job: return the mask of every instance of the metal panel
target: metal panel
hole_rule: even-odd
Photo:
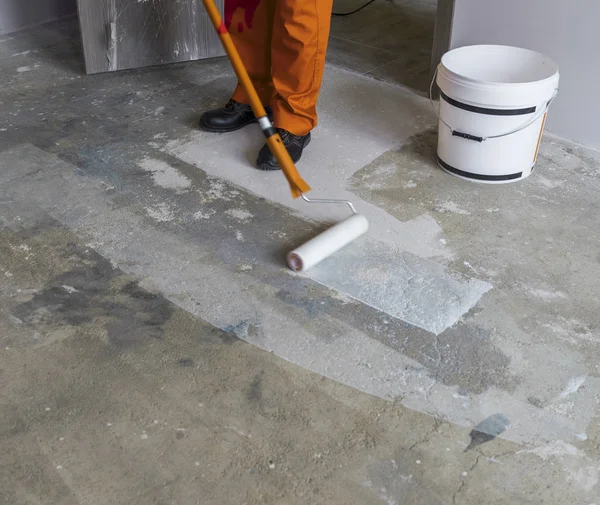
[[[200,0],[78,0],[78,8],[87,73],[97,73],[215,57],[225,53]],[[222,10],[223,0],[217,0],[217,4]]]

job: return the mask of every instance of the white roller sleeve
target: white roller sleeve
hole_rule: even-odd
[[[288,264],[291,269],[295,271],[305,271],[339,250],[363,234],[367,232],[369,226],[368,221],[363,215],[355,214],[330,228],[294,250],[288,253],[287,258]]]

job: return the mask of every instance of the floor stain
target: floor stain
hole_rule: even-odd
[[[260,403],[262,399],[263,380],[264,372],[262,371],[255,376],[248,390],[247,394],[247,398],[250,402],[255,403]]]
[[[187,368],[195,366],[194,365],[194,360],[190,358],[182,358],[177,361],[177,365],[183,367]]]
[[[471,441],[465,451],[466,452],[471,450],[476,447],[491,441],[506,431],[510,426],[510,421],[502,414],[498,413],[491,416],[478,423],[469,434]]]
[[[32,328],[48,325],[57,328],[66,326],[77,327],[102,321],[108,341],[117,348],[123,348],[139,343],[162,338],[164,325],[170,318],[173,312],[173,305],[162,297],[141,288],[136,281],[128,277],[92,249],[73,242],[67,242],[56,259],[44,258],[47,268],[45,285],[34,291],[29,300],[17,304],[11,311],[11,317]],[[39,242],[31,229],[26,232],[10,233],[5,230],[4,234],[10,244],[21,244],[21,249],[13,250],[8,262],[14,266],[19,275],[26,270],[28,261],[23,249],[27,248],[27,254],[32,257],[49,254],[35,245]],[[52,275],[56,261],[64,261],[69,269]],[[57,229],[54,234],[64,237],[64,230]],[[45,237],[50,231],[37,231]]]

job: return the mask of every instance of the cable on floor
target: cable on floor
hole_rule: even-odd
[[[360,7],[352,11],[344,13],[339,13],[333,12],[332,15],[335,16],[349,16],[359,12],[370,5],[376,1],[374,0],[369,0],[369,1]]]

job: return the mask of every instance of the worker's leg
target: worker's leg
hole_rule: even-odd
[[[260,98],[264,105],[269,105],[272,97],[273,91],[271,75],[271,45],[275,0],[225,0],[225,22],[238,52],[245,67]],[[238,84],[232,98],[241,103],[248,104],[249,100],[243,88]]]
[[[284,140],[294,161],[298,161],[304,148],[310,140],[310,132],[317,124],[317,103],[322,81],[329,35],[333,0],[277,0],[275,7],[271,48],[271,70],[274,92],[272,102],[275,126],[285,131]],[[265,169],[277,169],[276,161],[266,148],[259,155],[259,167]]]
[[[225,7],[224,20],[238,52],[264,105],[269,107],[273,92],[271,73],[271,41],[275,0],[225,0]],[[205,113],[200,120],[200,125],[204,130],[219,132],[234,131],[257,121],[249,105],[248,97],[239,83],[233,94],[232,99],[225,107]]]
[[[275,90],[273,103],[276,125],[298,136],[305,135],[317,125],[316,107],[324,70],[329,33],[333,0],[279,0],[276,5],[271,49],[272,67],[272,79]]]

